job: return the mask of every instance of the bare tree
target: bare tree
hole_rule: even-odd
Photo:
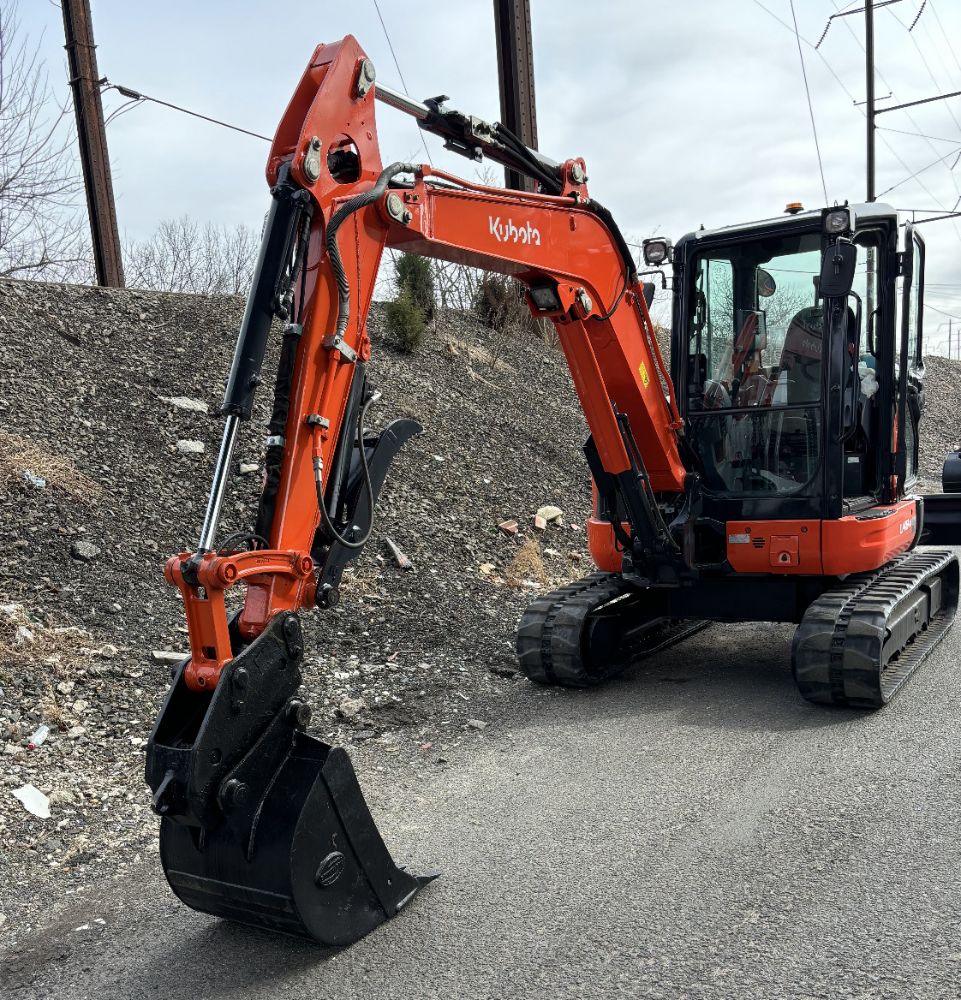
[[[167,291],[206,294],[245,294],[250,287],[259,247],[259,238],[254,230],[242,224],[231,227],[208,224],[202,226],[185,214],[181,218],[162,221],[149,239],[141,241],[126,241],[124,247],[124,265],[128,286]]]
[[[16,2],[0,4],[0,276],[82,280],[90,278],[92,265],[82,214],[77,200],[83,184],[77,171],[72,134],[65,121],[68,109],[55,101],[36,46],[31,45],[21,31]]]

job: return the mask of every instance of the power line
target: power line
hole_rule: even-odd
[[[957,138],[952,138],[932,136],[923,133],[880,126],[876,126],[877,130],[936,141],[947,142],[957,145],[961,145],[961,137]]]
[[[882,197],[898,187],[916,178],[918,175],[939,164],[953,156],[957,157],[954,164],[949,168],[953,170],[961,156],[961,151],[957,150],[953,150],[942,156],[916,171],[908,177],[903,179],[892,185],[880,193],[877,197]]]
[[[952,44],[934,5],[933,0],[930,0],[932,12],[946,41],[949,50],[960,72],[961,72],[961,64]]]
[[[124,86],[111,83],[105,77],[101,82],[101,90],[114,89],[137,105],[147,102],[154,103],[203,120],[222,127],[268,142],[273,141],[268,137],[172,103],[142,93]],[[112,114],[110,118],[115,118],[125,108],[130,109],[126,105]]]
[[[835,14],[829,16],[822,33],[818,41],[814,47],[818,50],[826,37],[834,19],[836,18],[864,12],[865,8],[863,7],[852,10],[846,10],[851,6],[849,2],[845,7],[837,10]],[[882,0],[882,2],[874,4],[874,9],[876,9],[900,2],[902,0]]]
[[[799,36],[804,44],[815,51],[840,88],[850,100],[853,107],[858,105],[857,99],[852,93],[824,55],[806,38]],[[881,135],[881,141],[892,156],[907,172],[912,169],[885,136]],[[759,0],[752,0],[755,4],[788,31],[794,33],[792,27],[772,10]],[[917,182],[922,191],[937,204],[938,200],[930,190],[922,181]],[[920,128],[912,117],[908,114],[909,121],[913,124],[920,135]],[[852,29],[852,34],[859,45],[863,48],[856,34]],[[858,107],[858,111],[864,118],[866,113],[862,108]],[[961,242],[961,234],[955,225],[955,231]],[[941,210],[946,211],[942,206]]]
[[[409,97],[410,95],[395,52],[390,35],[380,9],[378,0],[372,0],[393,60],[393,62],[405,94]],[[420,138],[429,162],[432,166],[433,163],[429,149],[427,145],[423,130],[417,127]]]
[[[905,170],[910,171],[912,170],[884,135],[881,139],[887,149]],[[936,204],[941,204],[941,200],[935,196],[925,184],[915,175],[919,188]],[[860,49],[864,51],[865,47],[861,40],[848,21],[844,20],[844,24]],[[918,134],[921,134],[921,129],[911,112],[905,111],[905,115]],[[961,189],[953,172],[949,167],[949,173],[957,193],[961,198]],[[888,87],[893,93],[894,89],[879,70],[878,75],[884,85]],[[952,227],[957,238],[961,243],[961,234],[956,223],[952,222]],[[931,141],[927,140],[929,145],[933,152],[937,153],[938,151]],[[838,9],[837,0],[832,0],[836,9]],[[942,211],[946,212],[950,211],[942,205]],[[891,109],[882,109],[886,111]]]
[[[797,22],[794,4],[794,0],[790,0],[790,6],[794,28],[794,32],[798,50],[812,129],[824,195],[825,205],[829,202],[821,154],[819,146],[817,131],[803,53]]]

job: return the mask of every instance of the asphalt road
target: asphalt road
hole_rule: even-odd
[[[223,923],[180,907],[167,890],[154,861],[132,876],[106,880],[86,897],[65,903],[50,927],[29,937],[5,961],[5,998],[286,998],[631,998],[961,997],[960,627],[956,627],[893,705],[874,715],[814,708],[795,694],[790,674],[790,628],[715,626],[597,692],[544,692],[519,682],[512,716],[480,734],[464,754],[420,780],[398,763],[395,774],[361,774],[394,857],[415,867],[439,867],[444,873],[402,915],[347,951],[332,954],[303,943]]]

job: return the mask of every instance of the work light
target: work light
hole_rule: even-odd
[[[643,241],[642,250],[645,264],[656,267],[668,261],[671,253],[672,245],[670,240],[661,238],[648,238]]]

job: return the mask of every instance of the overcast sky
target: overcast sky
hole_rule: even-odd
[[[819,208],[824,197],[789,0],[680,0],[671,4],[631,0],[531,0],[540,149],[557,160],[583,154],[588,163],[591,193],[611,209],[630,239],[657,232],[676,238],[690,230],[776,215],[790,200]],[[162,3],[92,0],[100,72],[110,80],[269,136],[273,131],[315,45],[353,33],[371,57],[383,82],[403,89],[372,0],[166,0]],[[108,137],[120,225],[129,237],[146,237],[160,220],[186,214],[202,221],[259,226],[268,200],[263,171],[268,144],[147,103],[109,124]],[[445,92],[459,109],[496,121],[499,111],[491,0],[418,5],[407,0],[379,0],[409,94],[420,99]],[[818,52],[814,50],[830,14],[862,3],[794,0],[813,105],[829,201],[865,198],[865,155],[864,94],[863,14],[835,19]],[[961,97],[879,117],[879,126],[930,136],[878,133],[878,198],[899,208],[952,209],[961,197]],[[900,0],[876,12],[877,93],[880,107],[961,89],[961,2],[930,0],[909,34],[922,0]],[[948,316],[961,317],[961,223],[947,220],[922,227],[928,246],[926,333],[930,344],[946,340]],[[41,43],[51,80],[62,96],[67,88],[60,8],[51,0],[20,0],[21,26]],[[384,162],[425,156],[414,120],[381,105],[377,122]],[[473,178],[473,165],[426,137],[434,163]],[[107,114],[124,102],[114,91],[104,98]],[[910,182],[904,178],[945,156]]]

